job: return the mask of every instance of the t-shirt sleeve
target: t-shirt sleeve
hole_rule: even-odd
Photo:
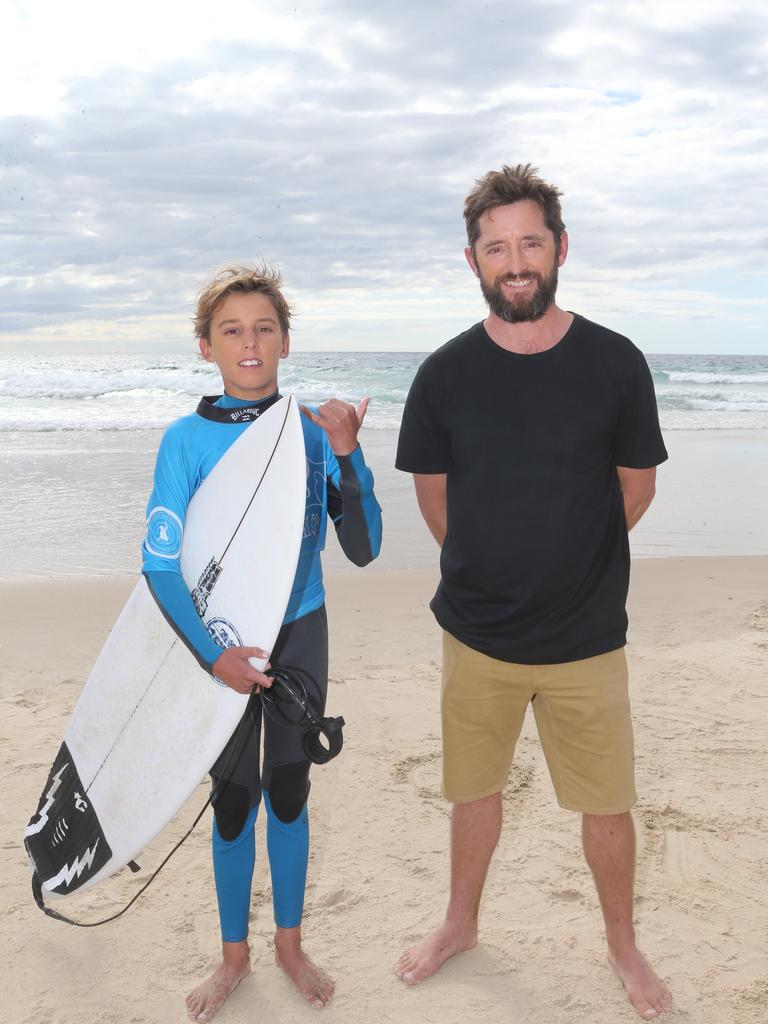
[[[662,437],[652,376],[644,356],[641,351],[633,346],[625,378],[620,412],[614,447],[614,465],[640,469],[656,466],[665,461],[668,456]]]
[[[449,438],[442,419],[440,388],[433,369],[427,360],[419,369],[413,381],[405,404],[399,436],[395,467],[406,472],[421,474],[445,474],[451,469],[451,455]]]

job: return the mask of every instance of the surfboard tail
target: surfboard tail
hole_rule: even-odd
[[[113,855],[97,815],[82,783],[67,745],[63,743],[56,757],[35,813],[25,830],[24,843],[34,871],[43,890],[57,895],[67,895],[77,890],[102,868]]]

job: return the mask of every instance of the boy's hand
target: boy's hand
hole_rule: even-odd
[[[268,659],[268,653],[256,647],[235,646],[225,649],[212,666],[213,675],[218,679],[237,692],[243,694],[250,694],[254,687],[270,688],[272,684],[272,679],[252,666],[249,661],[250,658]]]
[[[334,454],[343,456],[351,454],[357,447],[357,436],[364,419],[370,399],[366,396],[357,408],[353,405],[334,398],[321,405],[315,413],[304,405],[300,406],[301,412],[325,432]]]

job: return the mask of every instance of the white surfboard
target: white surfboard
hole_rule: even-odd
[[[142,577],[116,622],[90,674],[71,719],[36,812],[25,832],[25,844],[45,895],[65,895],[90,888],[134,859],[184,804],[223,749],[242,716],[248,699],[211,678],[165,620]],[[270,652],[282,623],[296,570],[303,529],[306,499],[306,461],[300,416],[295,399],[286,396],[255,420],[216,464],[189,504],[181,557],[182,573],[209,630],[223,646],[256,646]],[[253,661],[262,670],[265,662]]]

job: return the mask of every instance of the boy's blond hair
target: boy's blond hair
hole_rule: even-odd
[[[230,294],[258,292],[267,296],[274,306],[282,334],[287,335],[290,327],[291,309],[281,290],[281,276],[278,269],[261,262],[254,265],[244,264],[223,266],[198,294],[193,321],[196,339],[210,338],[211,322],[214,313]]]

